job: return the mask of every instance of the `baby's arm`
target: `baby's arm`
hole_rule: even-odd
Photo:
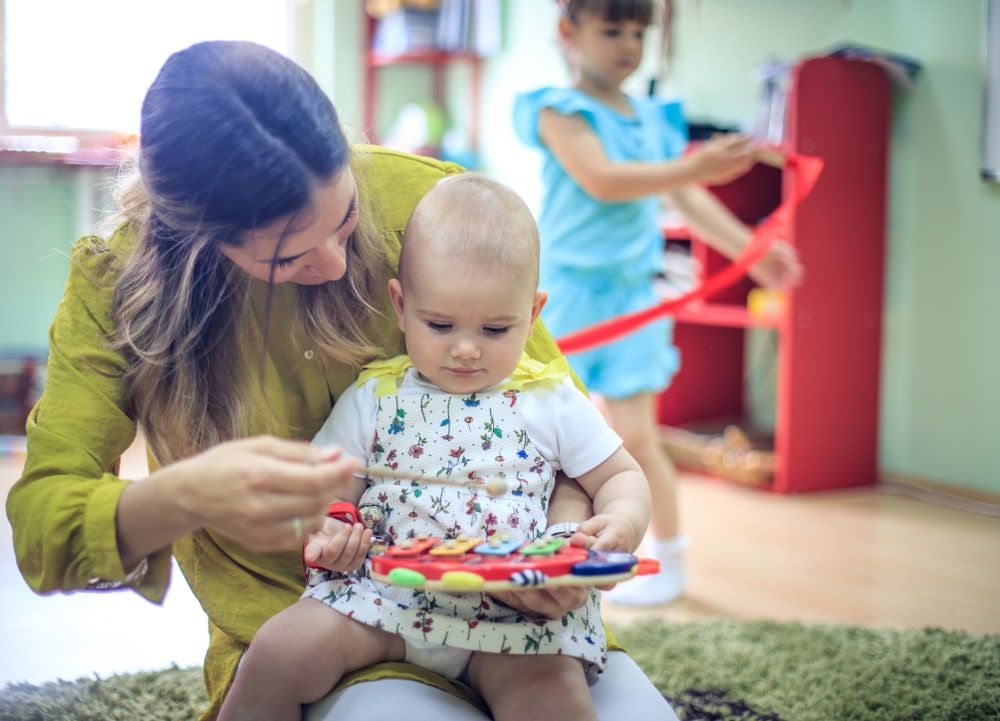
[[[361,566],[371,545],[372,531],[359,522],[351,524],[328,517],[319,531],[309,536],[303,550],[303,559],[309,565],[318,565],[329,570],[341,573],[351,572]],[[338,499],[357,505],[365,487],[365,479],[354,476]]]
[[[313,443],[326,447],[339,446],[344,454],[356,457],[365,462],[373,433],[373,418],[374,396],[372,384],[359,387],[351,386],[338,398],[329,416],[313,439]],[[310,565],[317,565],[341,573],[354,570],[362,564],[370,547],[372,532],[360,523],[348,524],[334,518],[326,518],[322,528],[307,539],[303,551],[303,560]],[[339,488],[336,499],[358,505],[366,486],[364,471],[359,475],[354,475]]]
[[[647,481],[637,462],[623,447],[619,447],[609,458],[591,470],[580,475],[577,480],[582,488],[593,500],[594,516],[580,524],[579,532],[597,539],[591,547],[595,550],[616,550],[632,552],[638,547],[645,533],[649,521],[650,497]]]

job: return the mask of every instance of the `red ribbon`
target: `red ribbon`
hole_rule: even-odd
[[[555,341],[564,354],[575,353],[609,343],[653,321],[697,300],[706,298],[735,283],[769,251],[788,225],[792,211],[811,192],[823,167],[823,160],[817,157],[787,154],[784,167],[791,172],[794,182],[792,190],[769,217],[755,228],[751,238],[740,254],[730,265],[708,278],[697,288],[679,297],[664,301],[652,307],[604,321],[574,332]]]

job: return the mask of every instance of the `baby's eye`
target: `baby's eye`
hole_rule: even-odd
[[[488,326],[483,328],[485,332],[490,335],[502,335],[508,332],[510,327],[508,326]]]
[[[288,259],[281,259],[274,261],[274,266],[279,269],[284,269],[289,267],[293,265],[297,262],[298,258],[292,258]]]
[[[446,332],[452,329],[452,325],[450,324],[431,321],[427,321],[427,326],[431,329],[438,332]]]

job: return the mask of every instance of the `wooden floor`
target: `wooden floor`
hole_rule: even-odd
[[[716,618],[762,618],[816,622],[843,622],[893,628],[935,626],[981,633],[1000,633],[1000,518],[957,510],[871,489],[782,496],[700,477],[686,476],[681,479],[679,493],[682,524],[691,537],[688,589],[683,599],[666,607],[640,611],[605,604],[605,617],[614,622],[654,615],[677,620]]]
[[[695,476],[683,476],[678,489],[683,527],[690,536],[688,589],[681,601],[662,607],[636,611],[605,603],[604,618],[618,623],[651,616],[670,619],[751,618],[847,623],[893,628],[935,626],[981,633],[1000,633],[1000,518],[950,509],[873,489],[781,496]],[[41,598],[30,593],[15,568],[10,546],[10,528],[5,526],[0,539],[0,647],[0,683],[13,680],[40,681],[89,673],[107,673],[199,663],[207,641],[204,617],[178,572],[163,607],[153,606],[128,593],[70,595]],[[19,458],[0,458],[0,498],[19,476]],[[123,476],[137,478],[145,472],[142,452],[132,448],[123,461]],[[134,629],[145,629],[141,645],[129,640]]]

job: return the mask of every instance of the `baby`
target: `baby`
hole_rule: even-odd
[[[341,396],[314,442],[338,445],[366,466],[342,492],[343,499],[378,512],[390,542],[425,534],[451,539],[462,536],[530,541],[544,535],[557,470],[575,478],[592,500],[595,515],[587,524],[602,549],[634,551],[648,523],[649,499],[646,481],[637,464],[588,399],[574,386],[564,359],[543,363],[523,353],[547,294],[538,290],[539,236],[529,209],[512,190],[483,176],[463,174],[439,181],[417,206],[406,229],[397,277],[389,281],[389,291],[408,354],[367,365],[356,383]],[[494,719],[595,719],[586,679],[606,665],[606,644],[596,590],[579,593],[584,605],[555,620],[514,609],[531,605],[516,592],[502,596],[479,593],[447,593],[392,586],[371,579],[366,556],[372,532],[330,520],[325,530],[308,541],[305,557],[333,570],[307,589],[302,599],[264,624],[251,644],[222,710],[221,719],[298,719],[303,705],[323,697],[345,674],[381,661],[408,661],[468,683],[487,702]],[[507,491],[494,498],[483,479],[499,479]]]

